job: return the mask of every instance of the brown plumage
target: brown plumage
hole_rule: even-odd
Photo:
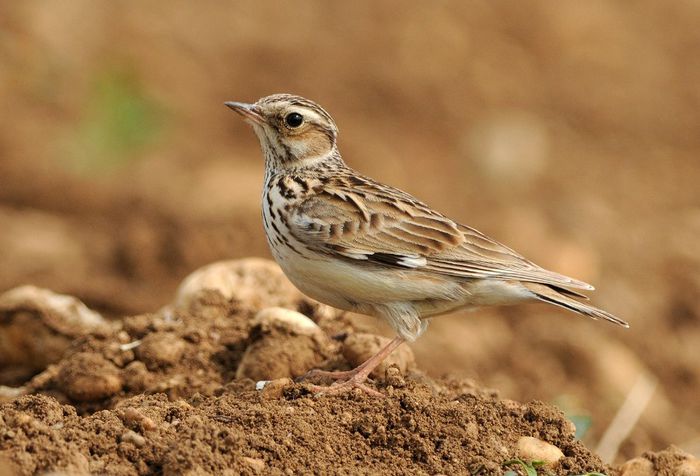
[[[331,387],[314,387],[319,391],[335,393],[358,387],[377,394],[363,383],[370,371],[401,342],[417,338],[427,327],[427,318],[457,309],[532,301],[549,303],[596,319],[600,318],[627,327],[627,323],[607,312],[576,300],[586,297],[574,289],[593,290],[591,285],[539,267],[516,252],[472,228],[455,222],[403,191],[377,182],[354,171],[344,163],[336,146],[337,128],[330,115],[314,102],[297,96],[284,94],[265,97],[254,104],[226,103],[253,125],[265,157],[266,169],[263,193],[263,223],[273,255],[292,282],[311,297],[336,307],[385,318],[396,329],[398,336],[387,348],[354,371],[342,373],[313,373],[344,381]]]

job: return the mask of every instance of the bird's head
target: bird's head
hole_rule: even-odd
[[[302,97],[286,94],[276,94],[262,98],[253,104],[237,102],[228,102],[224,104],[237,112],[252,126],[259,140],[268,166],[274,169],[285,168],[297,168],[311,166],[325,160],[337,160],[336,138],[338,130],[332,117],[319,105]]]

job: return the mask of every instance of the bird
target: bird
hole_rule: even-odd
[[[291,282],[307,296],[338,309],[383,318],[397,335],[376,354],[353,370],[336,372],[313,370],[302,377],[308,380],[331,379],[332,385],[308,385],[314,394],[339,394],[357,389],[378,397],[383,395],[368,385],[368,376],[388,355],[405,342],[413,342],[425,331],[431,318],[455,310],[533,302],[547,303],[596,319],[602,319],[624,327],[630,327],[624,320],[581,301],[588,299],[582,292],[595,289],[590,284],[544,269],[502,244],[471,227],[458,223],[406,192],[374,180],[347,166],[337,148],[338,129],[332,116],[317,103],[296,95],[283,93],[266,96],[253,103],[229,101],[224,103],[251,125],[260,143],[265,163],[264,183],[262,193],[262,220],[267,241],[274,258]]]

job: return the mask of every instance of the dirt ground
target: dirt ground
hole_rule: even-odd
[[[15,300],[2,299],[4,357],[26,362],[35,354],[23,344],[28,339],[15,329],[34,329],[31,342],[39,348],[69,334],[62,357],[19,387],[0,388],[0,453],[4,474],[229,474],[503,474],[510,469],[519,474],[530,461],[545,461],[541,474],[623,474],[629,476],[649,474],[698,474],[700,461],[675,448],[637,458],[618,468],[607,466],[575,436],[576,426],[558,408],[541,402],[519,403],[465,379],[433,379],[417,368],[413,354],[407,346],[397,351],[373,378],[384,399],[358,392],[341,396],[313,395],[306,382],[292,381],[312,369],[343,370],[356,366],[388,339],[356,330],[351,316],[305,298],[290,284],[273,262],[257,259],[217,263],[197,272],[182,284],[173,302],[156,312],[109,322],[92,318],[79,303],[61,307],[64,297],[26,286],[13,294]],[[659,473],[630,471],[631,464],[655,469]]]
[[[6,343],[20,339],[12,326],[45,325],[60,334],[55,322],[73,322],[73,329],[83,326],[84,334],[69,341],[64,356],[19,388],[0,387],[0,395],[7,403],[0,405],[0,457],[7,474],[258,474],[458,474],[487,475],[522,470],[519,461],[545,460],[548,474],[580,474],[603,471],[618,475],[618,469],[605,466],[575,435],[575,426],[558,408],[536,401],[525,404],[506,399],[468,380],[430,378],[417,368],[411,350],[405,347],[395,354],[375,380],[385,399],[358,392],[342,396],[313,396],[306,384],[290,380],[316,367],[339,371],[353,367],[382,344],[380,337],[356,331],[349,316],[304,298],[289,284],[274,263],[254,258],[211,266],[182,285],[174,302],[156,313],[139,315],[108,324],[80,318],[59,318],[56,294],[43,301],[27,299],[10,311],[5,307],[2,335]],[[657,464],[650,457],[639,459],[673,474],[685,465],[692,470],[700,469],[700,461],[673,448],[674,457]],[[31,354],[17,344],[17,354],[27,359]]]
[[[516,455],[518,438],[529,435],[553,444],[565,452],[556,474],[619,470],[623,462],[640,455],[662,475],[686,460],[680,451],[700,455],[700,367],[696,361],[700,332],[700,97],[699,6],[690,1],[664,5],[645,0],[632,8],[607,2],[449,2],[398,8],[393,2],[307,3],[284,7],[275,2],[150,3],[77,1],[69,3],[7,2],[0,5],[0,94],[5,106],[0,114],[0,292],[28,283],[76,297],[107,319],[87,338],[81,326],[48,312],[37,325],[32,314],[0,309],[0,384],[38,392],[4,404],[0,426],[0,454],[24,473],[64,468],[100,473],[217,472],[301,472],[317,463],[337,466],[337,473],[414,469],[430,474],[491,474]],[[520,306],[439,317],[412,348],[416,364],[376,384],[392,397],[378,403],[360,396],[325,401],[310,398],[299,383],[272,398],[254,390],[252,377],[237,373],[247,348],[262,348],[269,331],[252,324],[259,308],[279,305],[300,311],[319,323],[325,338],[305,335],[278,375],[309,365],[346,366],[345,341],[356,333],[390,335],[388,328],[361,316],[341,316],[296,297],[222,299],[164,314],[183,278],[202,265],[224,259],[269,255],[258,218],[262,161],[252,132],[220,104],[226,100],[245,100],[284,90],[318,100],[339,122],[341,151],[352,167],[407,190],[456,219],[488,233],[546,267],[595,283],[594,302],[631,322],[627,331],[540,306]],[[653,394],[608,468],[592,453],[626,398],[634,397],[641,381],[653,386]],[[575,421],[581,443],[574,441],[567,421]],[[100,388],[92,388],[94,369],[101,369]],[[140,346],[120,351],[134,339]]]

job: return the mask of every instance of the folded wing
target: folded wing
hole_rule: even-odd
[[[457,224],[406,193],[374,182],[364,177],[335,178],[293,208],[289,226],[294,235],[316,251],[344,259],[369,261],[378,265],[434,273],[467,279],[512,279],[567,288],[594,289],[588,284],[541,268],[504,245],[469,227]]]

